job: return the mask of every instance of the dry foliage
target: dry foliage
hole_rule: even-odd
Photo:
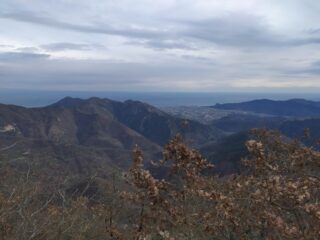
[[[59,187],[49,188],[40,184],[30,175],[20,177],[1,174],[0,211],[0,239],[52,239],[168,239],[310,239],[320,239],[320,153],[312,148],[301,145],[298,141],[293,141],[283,138],[279,133],[265,130],[254,130],[254,138],[246,143],[251,156],[243,160],[245,173],[224,177],[212,176],[203,173],[209,168],[214,167],[195,150],[189,148],[179,136],[172,140],[164,148],[164,159],[158,164],[165,165],[169,170],[170,176],[164,180],[157,179],[143,167],[143,153],[137,147],[133,153],[133,165],[125,178],[130,185],[126,190],[118,189],[114,181],[106,190],[109,197],[99,203],[92,204],[88,198],[68,199]],[[12,175],[14,170],[5,172]],[[11,182],[5,179],[16,179]]]
[[[170,162],[171,174],[175,176],[169,181],[159,181],[153,178],[142,166],[142,153],[137,149],[134,153],[134,164],[131,170],[131,180],[136,190],[132,193],[123,195],[126,199],[131,200],[138,206],[142,204],[140,208],[141,213],[135,221],[141,224],[132,227],[132,234],[138,239],[161,237],[165,239],[319,239],[320,233],[320,153],[311,148],[303,146],[297,141],[291,141],[282,138],[279,133],[262,130],[254,130],[255,139],[246,143],[251,156],[244,160],[246,172],[240,175],[229,176],[224,178],[203,175],[202,171],[213,166],[196,151],[188,148],[179,137],[172,140],[165,148],[163,162]]]

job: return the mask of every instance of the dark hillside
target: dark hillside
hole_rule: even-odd
[[[286,119],[287,118],[279,117],[272,117],[264,116],[264,117],[256,115],[250,114],[240,114],[234,113],[222,118],[215,120],[211,122],[211,125],[224,131],[232,133],[249,130],[253,128],[272,128],[270,129],[278,128]]]
[[[265,99],[257,100],[247,102],[237,103],[220,104],[216,104],[213,108],[219,109],[230,110],[238,110],[257,113],[264,114],[279,116],[300,117],[302,118],[307,117],[315,117],[320,116],[320,103],[318,102],[310,101],[302,99],[293,99],[285,101],[277,101]]]
[[[246,141],[249,139],[250,135],[247,131],[243,131],[229,136],[216,143],[205,146],[200,150],[208,159],[211,163],[215,164],[215,172],[219,174],[225,175],[235,173],[240,171],[241,161],[242,158],[246,157],[249,154],[245,145]]]
[[[67,97],[52,105],[41,108],[27,108],[10,105],[0,105],[0,148],[5,155],[13,158],[22,159],[20,154],[29,153],[23,156],[24,161],[31,159],[38,159],[41,155],[74,173],[91,173],[103,166],[109,169],[115,167],[124,169],[128,168],[131,157],[132,150],[136,145],[140,146],[149,159],[159,159],[161,155],[161,149],[160,145],[164,145],[169,139],[180,133],[188,140],[192,140],[191,144],[198,147],[206,143],[212,143],[224,136],[221,130],[192,121],[186,121],[182,119],[173,117],[147,104],[135,101],[118,102],[106,99],[92,98],[86,100]]]

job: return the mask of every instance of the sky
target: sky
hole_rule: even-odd
[[[119,0],[115,1],[107,0],[0,0],[0,88],[13,89],[94,91],[193,91],[200,92],[229,91],[268,91],[273,92],[286,91],[297,92],[320,91],[320,1],[310,0],[201,0]]]

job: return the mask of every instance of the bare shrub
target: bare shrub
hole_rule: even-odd
[[[133,164],[126,177],[129,186],[123,187],[122,178],[113,178],[105,189],[106,197],[95,203],[83,196],[72,198],[68,197],[60,181],[41,181],[44,177],[39,171],[32,167],[23,173],[3,164],[0,173],[0,239],[133,239],[137,240],[148,239],[269,239],[320,239],[320,153],[313,148],[305,146],[298,142],[284,138],[278,132],[262,130],[253,130],[254,137],[246,143],[250,154],[243,162],[245,170],[242,174],[220,177],[204,174],[205,170],[214,167],[194,149],[190,149],[179,137],[174,138],[164,148],[163,160],[157,164],[167,166],[170,176],[164,180],[156,179],[143,165],[144,157],[138,146],[133,152]]]

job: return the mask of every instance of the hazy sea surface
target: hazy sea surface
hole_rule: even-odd
[[[302,98],[310,100],[320,101],[320,94],[314,93],[264,93],[242,92],[207,92],[203,93],[197,92],[95,92],[73,91],[53,91],[9,90],[0,90],[0,103],[19,105],[29,107],[37,107],[49,105],[67,96],[73,97],[84,98],[96,97],[113,99],[111,100],[124,101],[129,99],[146,102],[152,105],[160,107],[173,106],[209,106],[218,103],[233,103],[247,101],[257,99],[262,99],[285,100],[295,98]]]

